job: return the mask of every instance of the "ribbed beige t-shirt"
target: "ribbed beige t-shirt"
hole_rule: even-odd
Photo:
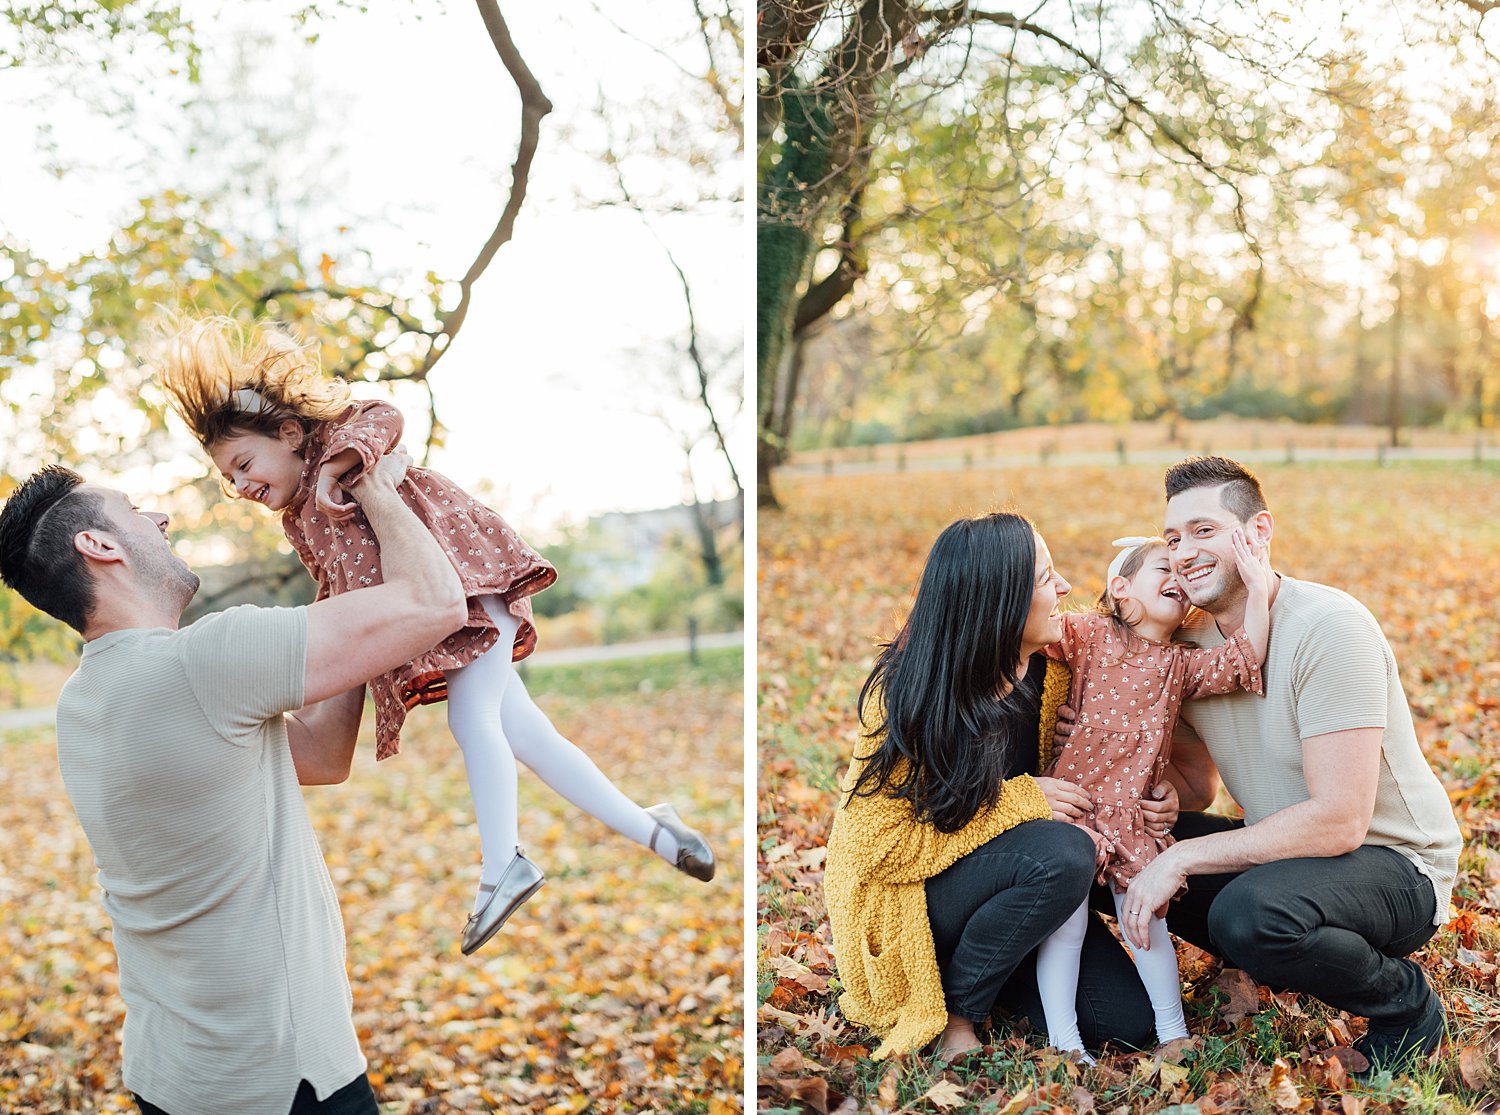
[[[85,644],[80,664],[58,700],[57,745],[63,781],[94,853],[118,959],[120,992],[124,1000],[123,1079],[127,1088],[174,1115],[285,1115],[303,1078],[322,1099],[366,1071],[352,1022],[342,924],[335,894],[301,797],[282,713],[302,706],[307,633],[306,610],[243,607],[211,615],[181,630],[133,629],[109,633]]]
[[[1436,897],[1434,923],[1446,923],[1462,840],[1447,794],[1420,749],[1394,655],[1372,614],[1352,596],[1334,588],[1283,576],[1272,608],[1268,651],[1264,668],[1265,698],[1241,691],[1187,701],[1181,718],[1205,742],[1225,785],[1252,825],[1309,797],[1303,770],[1303,739],[1343,730],[1378,727],[1384,730],[1374,813],[1364,844],[1390,847],[1408,859],[1432,882]],[[1226,641],[1209,615],[1195,612],[1178,636],[1201,646],[1216,646]]]

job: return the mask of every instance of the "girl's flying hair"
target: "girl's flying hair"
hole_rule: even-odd
[[[169,318],[162,329],[157,375],[175,411],[207,450],[226,438],[246,432],[275,436],[285,421],[295,419],[306,431],[316,424],[337,418],[351,403],[347,383],[321,375],[313,345],[299,342],[291,333],[273,324],[244,324],[224,315],[195,318]]]

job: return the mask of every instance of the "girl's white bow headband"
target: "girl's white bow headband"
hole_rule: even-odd
[[[230,392],[229,401],[237,411],[250,414],[263,414],[271,409],[268,400],[255,389],[248,387],[244,387]]]
[[[1107,572],[1106,585],[1106,592],[1114,577],[1122,575],[1121,570],[1126,560],[1138,547],[1150,543],[1162,541],[1159,537],[1147,536],[1131,536],[1113,540],[1111,544],[1116,547],[1123,547],[1111,562]]]

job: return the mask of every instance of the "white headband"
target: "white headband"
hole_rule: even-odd
[[[1116,539],[1112,541],[1111,545],[1124,548],[1113,558],[1108,569],[1105,588],[1108,592],[1108,586],[1116,576],[1122,575],[1121,570],[1127,559],[1133,552],[1141,546],[1149,543],[1161,541],[1158,537],[1146,536],[1131,536]]]
[[[267,399],[253,388],[245,387],[232,391],[229,395],[228,401],[238,410],[245,413],[262,414],[266,413],[272,409]]]

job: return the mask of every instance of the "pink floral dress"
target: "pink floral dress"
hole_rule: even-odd
[[[1092,812],[1078,823],[1094,838],[1098,852],[1098,881],[1121,891],[1172,839],[1152,836],[1147,832],[1140,804],[1143,794],[1160,782],[1170,757],[1170,745],[1183,700],[1203,695],[1225,693],[1241,689],[1264,695],[1262,671],[1243,628],[1221,647],[1203,648],[1153,642],[1126,630],[1105,615],[1090,613],[1062,615],[1063,637],[1059,644],[1046,648],[1047,655],[1067,662],[1072,675],[1069,703],[1078,716],[1066,747],[1056,756],[1044,774],[1075,783],[1087,791],[1093,800]]]
[[[399,752],[399,733],[408,711],[417,705],[442,701],[448,696],[444,671],[471,663],[495,645],[498,632],[477,597],[498,594],[520,622],[512,650],[513,661],[530,655],[537,642],[529,597],[555,583],[556,569],[523,541],[500,516],[436,471],[412,466],[397,489],[402,498],[435,537],[455,566],[468,599],[468,624],[413,661],[370,681],[369,687],[376,713],[377,760]],[[305,463],[299,491],[283,512],[281,525],[302,563],[317,583],[317,600],[382,582],[379,545],[362,510],[342,522],[333,522],[317,508],[314,493],[318,471],[343,449],[355,449],[361,461],[344,476],[350,480],[372,466],[400,440],[404,422],[398,409],[385,402],[364,402],[352,406],[337,419],[317,427],[306,440],[302,451]]]

